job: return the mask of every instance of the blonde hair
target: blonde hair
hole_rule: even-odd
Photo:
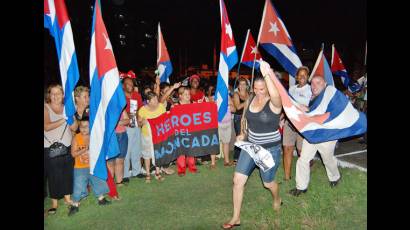
[[[61,90],[61,91],[64,96],[64,91],[61,85],[59,84],[52,84],[48,86],[46,93],[46,103],[50,103],[51,102],[50,95],[51,91],[53,88],[57,88]],[[64,103],[64,97],[63,99],[63,105]]]
[[[84,92],[90,93],[89,92],[89,88],[85,86],[80,86],[76,87],[74,92],[75,102],[77,99],[75,98],[80,97],[80,95]]]

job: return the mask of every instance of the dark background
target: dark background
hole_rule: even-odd
[[[186,67],[207,64],[209,68],[213,68],[213,53],[215,47],[218,58],[220,46],[220,12],[218,0],[101,0],[103,18],[112,44],[119,71],[126,72],[131,69],[138,74],[144,68],[156,68],[157,24],[161,22],[161,28],[174,70],[170,78],[171,82],[177,77],[183,75]],[[331,51],[331,44],[334,42],[349,74],[355,69],[361,69],[364,63],[365,43],[367,39],[366,22],[366,0],[315,0],[307,1],[285,0],[271,1],[284,22],[303,63],[312,69],[323,41],[325,45],[325,54],[330,65]],[[80,73],[79,85],[89,85],[89,75],[88,71],[91,28],[94,0],[65,0],[72,26]],[[257,39],[265,0],[225,0],[226,7],[233,31],[239,58],[241,54],[247,30],[249,27],[255,40]],[[44,85],[59,81],[58,62],[53,39],[49,34],[48,30],[44,29]],[[263,57],[276,69],[283,70],[277,61],[260,48]]]

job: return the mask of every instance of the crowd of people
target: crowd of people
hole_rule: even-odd
[[[275,175],[283,159],[284,176],[283,181],[292,180],[291,164],[295,147],[299,157],[296,164],[296,187],[288,193],[297,196],[306,192],[309,182],[310,162],[319,150],[331,187],[335,187],[341,179],[334,153],[336,141],[314,144],[308,143],[285,116],[280,96],[272,80],[276,74],[268,67],[261,65],[261,73],[255,77],[253,87],[245,77],[239,77],[236,81],[236,89],[230,88],[228,108],[227,114],[218,124],[218,131],[222,153],[209,153],[209,156],[196,158],[182,154],[170,164],[176,164],[176,172],[170,167],[158,167],[152,159],[154,148],[147,119],[155,118],[168,111],[176,104],[214,102],[215,86],[195,73],[188,78],[189,86],[179,82],[172,85],[168,83],[161,83],[158,77],[150,84],[138,85],[136,79],[126,76],[121,80],[127,103],[115,129],[120,151],[116,157],[107,160],[108,177],[106,181],[89,174],[89,146],[90,142],[89,113],[89,87],[77,86],[74,93],[76,108],[74,124],[68,125],[63,112],[64,108],[63,101],[64,94],[62,86],[54,83],[48,87],[45,96],[44,113],[44,198],[51,197],[51,207],[46,211],[48,215],[56,213],[58,208],[58,200],[62,198],[69,207],[69,217],[79,211],[80,201],[92,190],[98,201],[98,205],[108,205],[114,200],[121,199],[116,188],[130,182],[130,178],[140,178],[151,184],[151,175],[159,182],[167,183],[163,174],[185,176],[187,169],[191,173],[198,173],[197,164],[208,164],[209,171],[215,169],[218,154],[224,159],[223,167],[235,167],[233,182],[233,214],[231,219],[221,226],[226,230],[240,225],[240,212],[246,181],[256,167],[255,162],[245,151],[232,146],[232,137],[236,135],[236,140],[245,140],[261,146],[270,152],[275,162],[275,166],[267,171],[259,170],[264,187],[270,190],[273,200],[272,208],[277,211],[281,208],[282,200],[279,193],[278,180]],[[297,84],[289,88],[289,93],[295,101],[307,108],[323,91],[327,84],[322,77],[313,77],[310,85],[308,81],[309,69],[303,65],[297,71],[296,78]],[[63,143],[68,149],[69,154],[54,157],[50,155],[50,146],[56,141]],[[367,111],[367,102],[359,109]],[[362,91],[363,98],[367,101],[367,92]],[[229,149],[234,149],[232,158]]]

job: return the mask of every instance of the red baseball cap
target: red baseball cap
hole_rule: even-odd
[[[200,81],[200,77],[198,75],[194,74],[195,75],[191,75],[190,79],[189,77],[189,82],[191,83],[193,79],[198,79],[196,80]]]

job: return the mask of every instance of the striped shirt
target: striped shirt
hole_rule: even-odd
[[[281,136],[279,132],[279,121],[280,115],[273,113],[269,106],[270,99],[265,105],[261,111],[257,113],[250,112],[249,106],[246,112],[246,116],[248,128],[248,141],[252,143],[260,145],[265,148],[273,147],[281,143]]]

